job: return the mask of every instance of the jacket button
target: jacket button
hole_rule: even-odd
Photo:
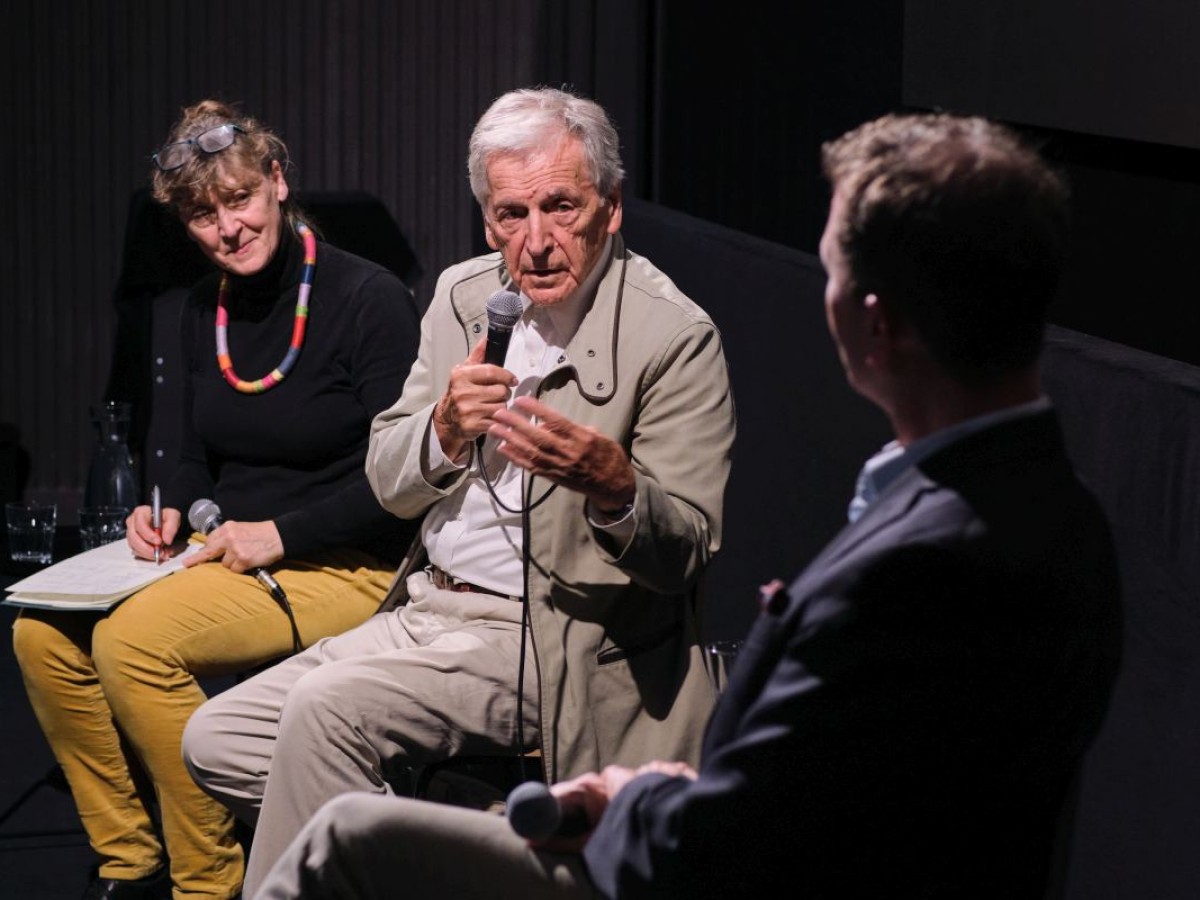
[[[473,325],[473,332],[477,334],[481,332],[481,326],[478,322]]]
[[[598,382],[596,386],[597,390],[603,390],[605,387],[605,383],[603,382]]]
[[[590,349],[588,350],[587,351],[587,356],[590,357],[595,357],[596,353],[594,349]]]

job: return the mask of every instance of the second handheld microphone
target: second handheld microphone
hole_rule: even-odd
[[[583,808],[573,806],[565,808],[544,783],[529,780],[518,785],[507,795],[506,814],[513,831],[520,836],[535,842],[541,842],[554,837],[575,837],[586,833],[592,827]]]
[[[207,536],[224,522],[218,505],[210,499],[204,498],[195,501],[188,510],[188,522],[191,528]],[[287,604],[286,594],[271,573],[261,566],[248,570],[268,591],[281,604]]]
[[[293,653],[299,653],[303,646],[295,617],[286,594],[273,576],[262,566],[248,570],[265,588],[286,614],[291,628]],[[188,510],[188,523],[195,530],[206,536],[222,524],[223,520],[218,505],[210,499],[197,499]]]

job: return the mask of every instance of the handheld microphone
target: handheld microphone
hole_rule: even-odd
[[[503,366],[513,328],[523,313],[523,304],[518,294],[508,290],[496,291],[487,301],[486,308],[489,323],[484,361],[489,364]]]
[[[303,645],[294,614],[286,594],[274,577],[263,566],[248,570],[265,588],[286,614],[291,628],[293,653],[298,653],[303,649]],[[210,499],[204,498],[195,501],[190,507],[188,513],[188,523],[195,530],[207,536],[224,522],[217,504]]]
[[[188,513],[188,523],[196,531],[207,536],[224,522],[218,505],[210,499],[202,498],[195,501],[190,507]],[[268,591],[278,602],[287,603],[285,593],[274,577],[264,567],[257,567],[249,571]]]
[[[506,804],[506,815],[513,830],[516,834],[530,841],[541,842],[553,837],[575,837],[586,833],[591,827],[585,809],[573,806],[564,809],[558,798],[553,795],[545,784],[537,781],[530,781],[519,784],[509,793]]]

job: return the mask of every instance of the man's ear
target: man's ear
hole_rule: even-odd
[[[869,294],[863,300],[864,308],[868,314],[868,338],[871,349],[869,353],[877,367],[885,363],[895,363],[898,357],[908,357],[916,353],[925,354],[925,345],[920,335],[887,295]]]
[[[895,319],[889,304],[879,294],[871,293],[862,298],[862,305],[866,318],[866,336],[867,346],[864,358],[867,365],[873,368],[880,368],[892,358],[896,336]]]
[[[623,218],[623,199],[621,185],[618,185],[608,199],[609,210],[609,220],[606,228],[606,232],[611,235],[617,233],[621,226]]]
[[[501,247],[486,216],[484,216],[483,221],[485,233],[485,239],[489,248],[493,250],[500,250]]]

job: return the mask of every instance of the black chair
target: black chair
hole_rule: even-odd
[[[545,780],[540,751],[532,751],[526,754],[462,755],[424,766],[412,768],[403,778],[393,780],[393,788],[399,793],[410,793],[414,798],[480,809],[490,809],[503,802],[512,788],[525,781]]]
[[[18,501],[23,494],[29,476],[30,460],[28,451],[21,446],[19,431],[16,425],[6,422],[0,422],[0,502]]]

